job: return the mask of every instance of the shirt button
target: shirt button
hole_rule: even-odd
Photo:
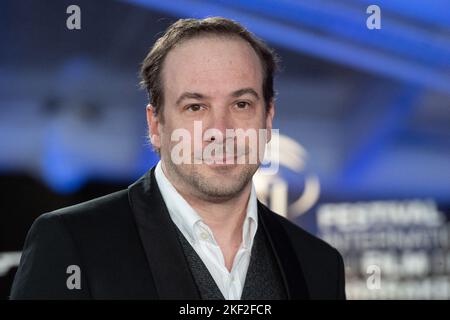
[[[203,232],[199,234],[201,235],[200,236],[203,240],[207,240],[209,238],[207,233]]]

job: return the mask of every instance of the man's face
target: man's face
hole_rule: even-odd
[[[152,114],[151,108],[147,108],[147,113],[152,143],[156,148],[160,148],[161,158],[166,174],[175,185],[196,196],[209,200],[224,200],[232,198],[248,186],[259,165],[259,161],[251,163],[249,153],[259,151],[252,147],[247,139],[237,147],[237,139],[226,135],[226,129],[257,130],[267,128],[269,132],[272,126],[273,104],[266,113],[262,89],[263,77],[260,59],[250,45],[239,38],[206,36],[185,41],[170,51],[166,57],[162,73],[162,78],[164,91],[163,122]],[[190,162],[178,164],[173,158],[172,150],[175,145],[180,145],[180,140],[172,141],[171,136],[178,129],[184,129],[192,139],[191,147],[188,151]],[[210,164],[219,157],[212,152],[216,157],[211,159],[205,152],[205,148],[214,142],[216,146],[220,145],[223,153],[220,157],[224,164]],[[201,126],[200,144],[194,142],[194,122]],[[204,136],[205,130],[215,129],[222,134],[215,134]],[[238,157],[247,157],[244,164],[238,161]],[[226,158],[226,153],[231,151],[235,156]],[[194,158],[198,160],[200,155],[202,164],[195,163]]]

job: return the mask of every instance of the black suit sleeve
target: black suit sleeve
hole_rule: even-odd
[[[14,280],[11,291],[10,299],[89,299],[89,294],[86,278],[80,258],[77,253],[73,240],[62,219],[58,214],[48,213],[39,217],[33,224],[27,236],[21,258],[19,267]],[[68,269],[69,266],[76,266],[80,268],[79,273]],[[75,284],[80,284],[81,288],[74,287]]]
[[[340,253],[336,250],[337,257],[338,273],[338,284],[337,288],[338,290],[337,295],[337,299],[340,300],[346,300],[345,283],[345,271],[344,262],[342,257]]]

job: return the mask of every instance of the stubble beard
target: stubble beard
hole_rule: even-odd
[[[205,164],[184,164],[178,165],[172,162],[169,154],[165,163],[169,172],[167,173],[178,185],[183,185],[188,192],[195,196],[207,201],[218,202],[229,200],[240,194],[252,179],[260,164],[237,164],[233,166],[222,166],[210,168]]]

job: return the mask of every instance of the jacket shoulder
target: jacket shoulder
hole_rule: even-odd
[[[129,209],[128,193],[126,189],[124,189],[110,194],[77,204],[52,211],[43,215],[49,218],[52,216],[59,216],[64,219],[84,219],[88,220],[105,218],[105,214],[110,216],[117,212],[123,212],[123,209]]]
[[[148,271],[148,264],[140,240],[134,217],[128,201],[128,190],[123,190],[105,196],[43,214],[36,219],[31,227],[26,239],[19,268],[16,274],[11,294],[11,299],[72,299],[88,299],[93,297],[106,299],[122,297],[153,296],[152,279]],[[69,265],[79,266],[81,273],[81,290],[68,290],[66,284],[67,275],[66,270]],[[114,278],[114,286],[110,280]],[[131,269],[134,272],[124,272]]]
[[[131,243],[139,243],[137,227],[128,199],[128,192],[126,189],[75,205],[59,209],[43,215],[41,219],[55,219],[60,220],[61,224],[65,227],[77,246],[84,256],[86,261],[94,261],[99,257],[98,252],[101,252],[109,256],[113,256],[117,252],[126,248],[126,239]]]

